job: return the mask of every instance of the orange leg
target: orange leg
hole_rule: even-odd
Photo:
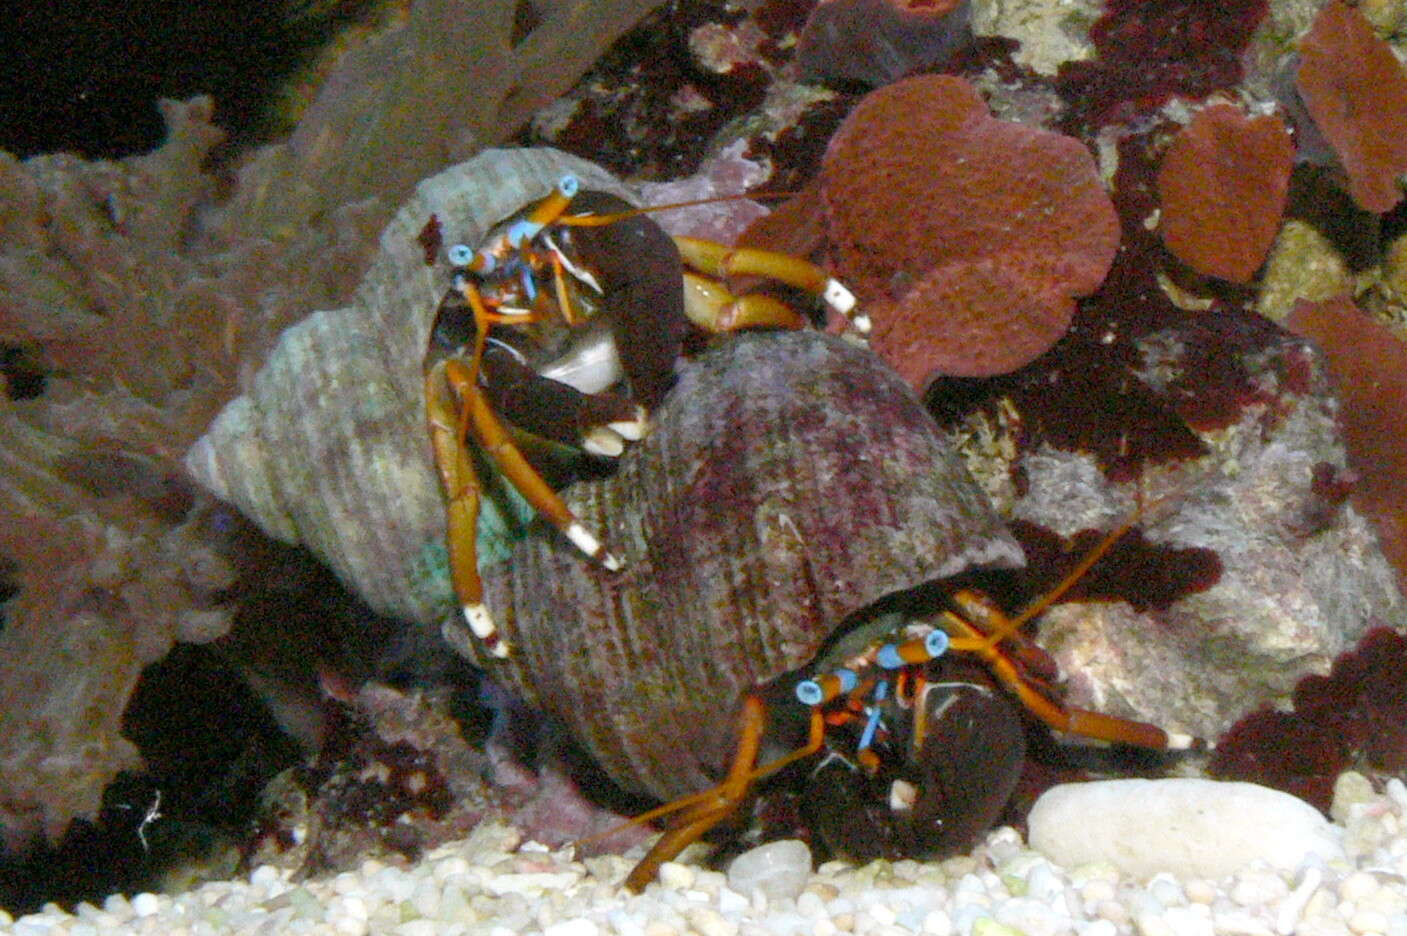
[[[949,627],[960,636],[951,637],[950,650],[973,653],[983,660],[1002,683],[1015,694],[1027,710],[1053,729],[1105,741],[1120,742],[1155,749],[1184,749],[1197,745],[1196,739],[1180,734],[1171,734],[1155,725],[1065,706],[1054,697],[1049,688],[1026,677],[1008,655],[992,643],[992,637],[1009,632],[1011,622],[1002,617],[999,628],[986,635],[970,622],[949,612],[946,616]]]
[[[868,316],[855,311],[856,300],[850,290],[820,267],[803,259],[787,254],[753,248],[736,248],[703,239],[676,236],[674,240],[685,263],[700,272],[715,276],[756,275],[774,279],[818,295],[832,308],[846,317],[857,332],[867,334],[871,328]]]
[[[487,454],[531,505],[561,529],[576,546],[611,570],[620,569],[620,561],[606,551],[602,543],[582,526],[558,496],[523,457],[494,413],[479,385],[487,336],[493,325],[534,321],[536,314],[491,312],[472,280],[464,276],[455,286],[474,315],[475,330],[470,358],[447,356],[427,368],[425,379],[425,397],[434,458],[447,501],[448,549],[452,582],[468,625],[496,657],[509,653],[482,599],[482,584],[477,567],[477,526],[481,487],[465,444],[470,429]]]
[[[476,380],[472,365],[453,358],[444,362],[444,378],[462,406],[467,426],[488,456],[531,506],[556,526],[576,547],[611,571],[618,571],[622,566],[620,560],[608,551],[601,540],[586,529],[557,494],[531,465],[513,442],[506,428],[494,413]]]
[[[805,319],[787,304],[764,294],[746,294],[740,297],[733,294],[719,281],[688,273],[684,273],[684,302],[686,315],[695,325],[711,333],[723,333],[744,328],[769,327],[799,329],[805,326]]]
[[[728,773],[718,786],[670,802],[633,818],[621,826],[581,841],[585,842],[611,834],[623,827],[642,824],[667,815],[673,815],[669,828],[625,879],[626,887],[638,893],[656,876],[662,864],[673,859],[686,847],[699,839],[741,805],[754,783],[798,760],[815,753],[823,744],[825,727],[819,708],[812,709],[807,745],[760,767],[756,763],[766,722],[766,705],[759,697],[750,694],[744,697],[740,718],[738,747]]]
[[[832,308],[847,318],[853,328],[862,335],[869,334],[872,325],[867,315],[855,312],[856,298],[850,290],[820,267],[804,259],[787,254],[755,248],[738,248],[699,238],[675,236],[674,241],[685,264],[703,273],[714,276],[755,275],[777,280],[818,295]],[[707,301],[715,303],[714,311],[703,311],[699,296],[692,300],[699,312],[699,318],[691,311],[690,318],[709,331],[726,331],[732,328],[778,324],[771,320],[782,314],[767,302],[754,303],[749,297],[736,298],[720,287]],[[588,227],[605,226],[650,211],[710,203],[721,199],[707,198],[651,208],[639,208],[606,214],[567,214],[564,206],[555,212],[544,203],[533,214],[566,226]],[[570,304],[563,304],[564,313],[571,319]],[[736,325],[717,324],[724,320],[738,320]]]
[[[481,487],[471,459],[461,442],[457,410],[445,378],[446,362],[439,362],[427,374],[425,380],[425,396],[434,457],[447,503],[447,545],[452,583],[467,624],[493,655],[503,657],[509,653],[508,645],[502,640],[482,598],[482,585],[477,566],[477,527]]]
[[[950,648],[975,653],[988,664],[994,673],[1022,702],[1026,708],[1052,728],[1100,740],[1121,742],[1157,749],[1195,747],[1202,742],[1187,735],[1168,733],[1155,725],[1064,706],[1048,686],[1030,678],[1000,644],[1010,641],[1018,653],[1020,647],[1029,645],[1019,632],[1023,626],[1066,594],[1145,514],[1148,505],[1142,505],[1133,515],[1107,534],[1056,586],[1013,617],[1008,617],[991,601],[973,592],[961,591],[952,597],[962,613],[944,615],[954,633]]]

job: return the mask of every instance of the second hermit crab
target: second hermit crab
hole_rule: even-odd
[[[1024,759],[1021,707],[1057,730],[1151,748],[1188,747],[1193,740],[1150,725],[1067,706],[1048,658],[1021,631],[1043,602],[1010,619],[961,582],[963,572],[1021,564],[1021,554],[931,419],[901,380],[870,353],[832,337],[804,331],[735,336],[684,367],[650,435],[623,455],[618,472],[606,479],[575,484],[564,493],[574,514],[607,529],[628,562],[617,574],[585,562],[557,537],[530,536],[486,576],[487,602],[517,650],[507,660],[493,660],[479,640],[445,634],[533,705],[559,718],[622,788],[672,802],[646,817],[669,816],[669,831],[626,882],[637,889],[649,881],[660,863],[739,810],[763,782],[796,787],[813,814],[813,832],[850,857],[927,857],[967,847],[1000,814]]]

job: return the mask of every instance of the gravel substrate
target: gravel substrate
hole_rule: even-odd
[[[1136,880],[1101,862],[1065,870],[1028,848],[1013,829],[998,829],[972,854],[937,863],[879,862],[859,868],[833,861],[788,883],[786,869],[764,880],[766,891],[739,880],[736,866],[726,875],[686,862],[666,864],[659,882],[637,897],[618,886],[632,860],[614,855],[575,861],[569,849],[554,851],[523,841],[514,829],[500,825],[480,827],[468,840],[443,847],[407,869],[367,860],[358,872],[296,884],[274,867],[260,867],[245,879],[213,883],[176,897],[146,893],[108,898],[100,908],[84,903],[71,915],[54,906],[15,921],[0,913],[6,934],[92,936],[102,933],[203,934],[459,934],[571,936],[643,936],[760,934],[902,934],[1140,936],[1407,934],[1407,787],[1393,779],[1383,794],[1372,793],[1365,782],[1342,783],[1334,811],[1348,860],[1310,860],[1290,872],[1255,865],[1218,881],[1157,876]],[[783,864],[804,849],[791,845],[780,848]]]

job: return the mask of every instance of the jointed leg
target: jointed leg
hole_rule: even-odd
[[[763,294],[751,293],[737,297],[720,282],[686,272],[683,277],[685,314],[696,326],[712,333],[723,333],[744,328],[767,327],[798,329],[805,326],[805,319],[787,304]]]
[[[672,859],[738,808],[757,781],[819,750],[824,740],[824,724],[819,708],[812,710],[808,739],[805,746],[760,767],[756,763],[766,722],[765,702],[757,696],[750,694],[744,697],[740,716],[739,743],[727,776],[718,786],[672,801],[629,820],[626,825],[639,825],[667,815],[674,815],[671,825],[626,879],[626,886],[637,893],[655,877],[662,863]],[[608,835],[617,830],[613,829],[602,835]],[[604,836],[593,836],[587,841]]]
[[[534,508],[551,522],[579,549],[611,571],[619,570],[622,566],[619,559],[607,551],[602,541],[586,529],[557,494],[528,462],[513,442],[507,430],[493,412],[469,365],[459,359],[449,359],[444,366],[445,378],[463,408],[467,426],[486,453],[504,475]]]
[[[493,655],[503,657],[510,652],[507,643],[501,640],[496,627],[483,601],[482,586],[477,567],[477,525],[481,489],[472,461],[461,440],[456,408],[449,396],[443,362],[431,369],[425,380],[425,395],[434,456],[447,504],[447,546],[452,583],[467,624]]]
[[[973,653],[985,662],[993,673],[1022,703],[1025,708],[1051,728],[1099,740],[1125,743],[1155,749],[1183,749],[1195,746],[1197,740],[1186,735],[1169,733],[1155,725],[1065,706],[1046,685],[1025,675],[1002,648],[991,639],[994,634],[1011,632],[1003,619],[1001,630],[986,634],[958,615],[949,613],[946,618],[950,627],[961,635],[952,637],[950,647],[954,651]],[[1014,636],[1013,641],[1022,642],[1022,638]]]
[[[774,279],[818,295],[833,309],[846,317],[857,332],[867,335],[871,326],[867,315],[855,311],[856,300],[850,290],[820,267],[803,259],[786,254],[754,248],[736,248],[710,241],[676,235],[674,239],[686,264],[701,272],[715,276],[755,275]]]

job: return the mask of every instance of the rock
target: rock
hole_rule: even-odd
[[[1029,816],[1029,845],[1064,867],[1105,862],[1140,880],[1163,870],[1184,878],[1221,879],[1260,859],[1278,869],[1294,870],[1312,855],[1328,860],[1345,856],[1338,833],[1318,811],[1294,796],[1254,784],[1178,778],[1158,780],[1116,780],[1062,785],[1051,788],[1037,800]]]
[[[1217,739],[1246,713],[1268,703],[1285,703],[1301,677],[1325,671],[1376,623],[1403,629],[1407,608],[1374,530],[1347,498],[1354,486],[1324,354],[1311,343],[1249,313],[1228,307],[1214,314],[1170,315],[1170,324],[1108,347],[1074,334],[1038,363],[1003,383],[999,400],[961,425],[970,465],[1023,544],[1032,594],[1050,589],[1107,532],[1136,515],[1138,528],[1124,536],[1061,603],[1044,611],[1037,623],[1037,641],[1055,658],[1065,679],[1066,704],[1143,720],[1203,738]],[[1089,332],[1097,336],[1133,327],[1118,323]],[[939,385],[929,392],[930,406],[942,413]]]
[[[811,871],[811,853],[806,844],[793,838],[768,843],[741,854],[730,865],[727,874],[728,885],[740,894],[749,895],[755,890],[761,890],[769,901],[797,898],[809,879]]]

